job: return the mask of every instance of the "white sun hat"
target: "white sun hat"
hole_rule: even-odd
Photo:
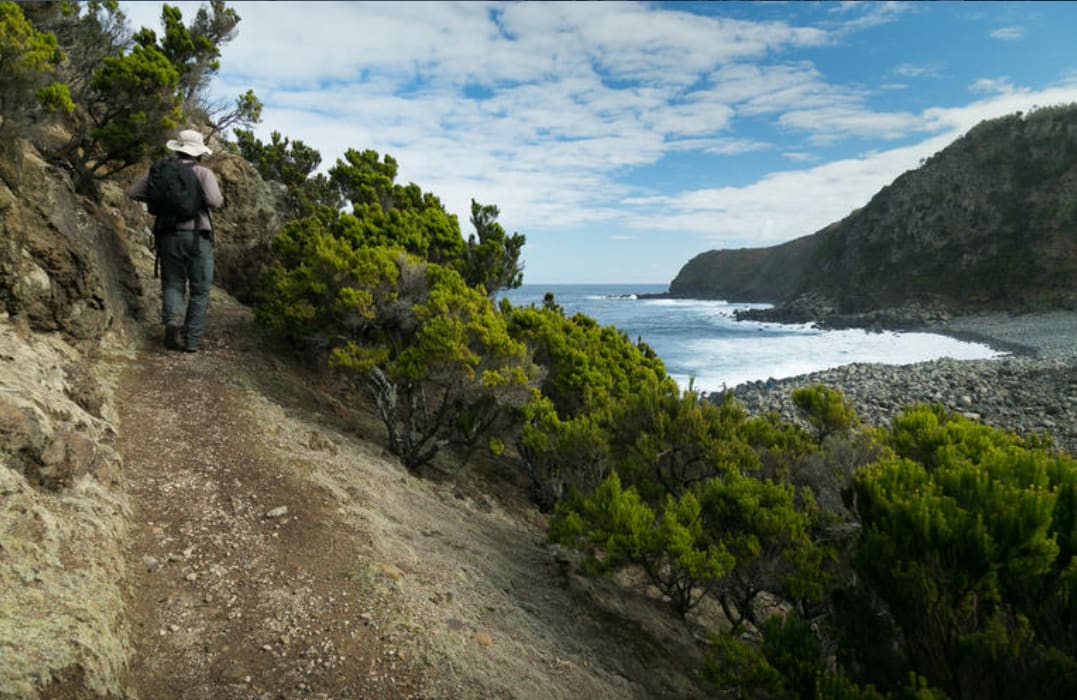
[[[212,150],[205,146],[202,134],[195,130],[183,130],[178,133],[176,139],[171,139],[166,143],[166,147],[171,150],[184,153],[193,157],[212,154]]]

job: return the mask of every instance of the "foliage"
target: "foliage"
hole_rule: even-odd
[[[848,432],[859,422],[854,409],[845,401],[840,391],[817,384],[812,386],[795,389],[792,394],[793,402],[816,431],[820,443],[828,436],[840,432]]]
[[[722,692],[735,694],[739,697],[811,700],[945,700],[947,696],[941,690],[932,687],[921,677],[911,674],[891,692],[884,694],[870,684],[860,685],[838,669],[828,667],[823,648],[814,626],[794,612],[773,615],[763,622],[759,641],[740,627],[710,636],[711,652],[706,659],[702,676]]]
[[[236,98],[231,109],[221,105],[207,106],[204,110],[207,122],[211,124],[210,134],[217,134],[234,127],[248,127],[261,121],[262,103],[252,90],[248,89],[245,93]]]
[[[0,123],[8,127],[24,118],[40,105],[51,111],[70,112],[73,108],[69,92],[62,83],[51,82],[63,57],[55,36],[49,33],[39,31],[27,20],[18,4],[0,1]]]
[[[156,34],[144,28],[132,38],[124,16],[115,2],[91,2],[84,5],[72,4],[60,12],[42,13],[41,22],[53,28],[69,55],[63,71],[77,108],[72,140],[62,154],[76,168],[76,187],[85,192],[93,189],[93,179],[106,177],[137,162],[160,146],[182,117],[177,92],[181,75],[156,42]]]
[[[821,550],[810,541],[811,510],[797,503],[793,488],[731,472],[696,485],[678,497],[668,494],[658,506],[649,506],[633,486],[624,490],[615,471],[590,496],[577,495],[560,505],[549,529],[552,540],[589,552],[593,572],[608,571],[631,564],[639,566],[680,615],[684,616],[707,594],[715,596],[731,622],[758,622],[754,605],[757,595],[770,587],[796,597],[821,597]]]
[[[667,492],[677,498],[694,485],[729,472],[752,474],[759,470],[759,456],[741,436],[740,431],[747,417],[743,409],[729,397],[720,404],[704,400],[691,388],[682,391],[670,380],[657,381],[654,374],[639,382],[636,388],[615,406],[609,431],[612,457],[626,482],[636,486],[650,502],[658,502]]]
[[[455,271],[410,257],[398,249],[356,245],[353,217],[323,211],[321,217],[312,217],[286,225],[273,244],[276,259],[265,275],[266,298],[256,310],[259,321],[303,339],[328,357],[331,365],[352,372],[362,380],[387,430],[390,449],[412,470],[430,461],[445,444],[462,434],[471,443],[486,437],[505,403],[522,402],[529,379],[524,346],[509,338],[503,320],[486,296],[468,287]]]
[[[461,261],[464,245],[457,218],[448,213],[435,195],[424,192],[414,182],[404,186],[394,183],[398,167],[396,160],[387,154],[379,161],[379,154],[372,150],[358,151],[349,148],[329,171],[330,179],[346,200],[352,202],[354,225],[352,235],[357,245],[399,247],[411,254],[434,263],[458,269]]]
[[[743,639],[744,629],[738,628],[712,637],[712,645],[717,655],[709,657],[703,675],[722,690],[735,690],[741,695],[813,700],[818,697],[825,671],[821,645],[813,633],[810,625],[794,613],[783,615],[777,614],[768,618],[762,625],[762,643],[758,645]],[[836,697],[830,694],[823,697]]]
[[[581,314],[567,318],[551,299],[544,308],[528,307],[516,308],[504,300],[502,307],[511,337],[526,344],[543,374],[539,387],[521,413],[523,424],[517,446],[531,481],[533,494],[540,506],[549,508],[573,489],[588,492],[598,486],[610,471],[610,432],[616,406],[649,385],[672,384],[661,362],[646,345],[631,343],[623,332],[611,326],[601,327],[591,318]]]
[[[215,116],[230,124],[248,124],[260,120],[261,103],[250,90],[236,101],[236,108],[220,117],[221,110],[208,109],[204,101],[209,80],[219,68],[220,47],[232,38],[239,16],[219,0],[199,10],[192,24],[185,25],[178,7],[162,6],[162,35],[144,27],[132,34],[117,1],[95,0],[90,2],[28,3],[35,25],[55,36],[67,58],[60,67],[59,77],[68,95],[58,85],[41,94],[54,109],[75,110],[69,125],[73,133],[70,143],[58,153],[76,169],[76,187],[82,192],[94,192],[94,180],[108,177],[156,153],[184,119],[211,123]]]
[[[706,658],[701,676],[721,692],[739,698],[785,698],[796,697],[787,688],[781,673],[770,663],[758,646],[740,638],[739,629],[732,632],[722,632],[711,636],[711,651]]]
[[[729,576],[709,583],[709,592],[718,600],[726,617],[735,625],[745,621],[760,625],[755,604],[759,595],[766,592],[780,594],[798,603],[820,600],[826,590],[827,576],[824,564],[833,554],[812,538],[817,513],[810,492],[799,492],[790,484],[734,474],[705,483],[701,499],[707,529],[736,557],[736,566]]]
[[[519,257],[526,240],[523,235],[516,233],[509,236],[497,221],[499,210],[495,205],[483,205],[472,199],[470,221],[476,232],[469,236],[465,250],[462,273],[470,286],[484,289],[492,299],[499,290],[518,288],[522,282],[523,274]]]
[[[92,139],[83,141],[77,154],[78,162],[86,167],[90,175],[104,176],[117,172],[138,162],[162,144],[167,136],[178,124],[182,116],[176,91],[179,83],[179,72],[154,43],[154,33],[144,30],[136,38],[137,43],[126,55],[106,57],[90,82],[91,94],[86,105],[90,123],[88,136]]]
[[[106,57],[120,56],[131,46],[131,36],[126,17],[115,0],[91,0],[87,2],[57,2],[51,1],[22,3],[25,12],[39,30],[53,34],[57,39],[66,59],[59,68],[60,81],[66,85],[75,104],[82,105],[86,102],[93,76]]]
[[[314,173],[321,162],[321,154],[301,141],[292,141],[277,131],[272,131],[269,143],[265,143],[255,137],[251,130],[234,129],[240,154],[256,168],[264,180],[280,182],[287,188],[296,219],[313,215],[321,205],[336,209],[340,207],[340,199],[336,189],[325,175]]]
[[[227,7],[223,0],[210,0],[208,9],[201,6],[189,28],[184,24],[180,9],[167,5],[163,5],[161,18],[164,34],[159,47],[179,73],[179,91],[183,110],[189,114],[201,112],[205,113],[205,95],[211,78],[220,68],[220,47],[230,41],[234,36],[240,17],[234,9]]]
[[[903,644],[915,671],[954,697],[1011,697],[1027,694],[1047,698],[1077,692],[1072,594],[1077,575],[1074,559],[1077,461],[1037,443],[1026,444],[1013,434],[991,429],[932,406],[910,408],[895,420],[883,439],[896,453],[863,470],[854,481],[863,533],[855,554],[857,568],[886,603],[904,633]]]
[[[723,542],[713,540],[704,529],[699,500],[690,491],[677,500],[668,495],[662,511],[657,512],[644,503],[634,488],[623,489],[617,474],[613,473],[587,498],[577,497],[560,508],[550,527],[550,538],[563,544],[592,551],[591,571],[608,571],[630,564],[638,564],[662,594],[670,600],[676,612],[683,617],[703,598],[707,582],[727,575],[736,563],[735,557],[727,551]],[[594,555],[595,551],[601,551],[601,559]]]

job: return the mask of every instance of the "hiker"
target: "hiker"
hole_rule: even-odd
[[[155,243],[160,262],[162,299],[162,322],[165,326],[164,344],[167,349],[197,352],[205,328],[210,290],[213,279],[212,225],[208,209],[222,206],[223,198],[213,172],[197,162],[199,157],[213,153],[204,143],[201,133],[195,130],[184,130],[165,144],[176,156],[156,163],[148,173],[133,184],[126,193],[133,199],[148,203],[150,212],[156,215],[154,227]],[[196,178],[183,177],[183,173],[171,173],[168,168],[177,163],[192,170]],[[189,299],[184,312],[184,299],[189,283]],[[168,201],[186,198],[185,202]]]

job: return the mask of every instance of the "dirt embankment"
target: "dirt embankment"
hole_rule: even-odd
[[[542,518],[506,489],[504,501],[489,494],[500,487],[437,472],[424,479],[413,477],[379,446],[379,430],[363,410],[337,404],[306,375],[291,370],[266,350],[245,309],[216,296],[205,351],[194,356],[157,350],[155,340],[122,376],[118,397],[126,480],[133,513],[126,582],[131,663],[123,685],[133,698],[624,698],[701,696],[691,675],[700,662],[686,627],[644,593],[574,578],[544,541]]]

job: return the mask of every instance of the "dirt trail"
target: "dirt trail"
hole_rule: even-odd
[[[363,549],[362,537],[328,510],[333,498],[293,472],[277,455],[262,447],[268,425],[259,425],[244,409],[244,391],[235,384],[234,350],[219,336],[208,338],[207,351],[196,355],[150,350],[127,372],[119,400],[127,480],[135,510],[135,527],[128,559],[131,638],[134,652],[129,685],[139,698],[422,697],[421,684],[400,667],[379,637],[374,616],[346,576],[349,557]]]
[[[474,698],[703,698],[693,674],[701,663],[690,631],[647,592],[606,581],[586,581],[567,573],[566,563],[544,543],[542,519],[521,498],[490,496],[510,484],[477,481],[459,470],[416,478],[385,452],[368,411],[343,406],[316,385],[322,379],[289,367],[263,345],[248,310],[223,297],[214,301],[204,351],[193,355],[162,350],[156,335],[122,377],[118,401],[127,488],[135,513],[127,561],[128,623],[133,657],[127,685],[131,697],[147,700]]]

